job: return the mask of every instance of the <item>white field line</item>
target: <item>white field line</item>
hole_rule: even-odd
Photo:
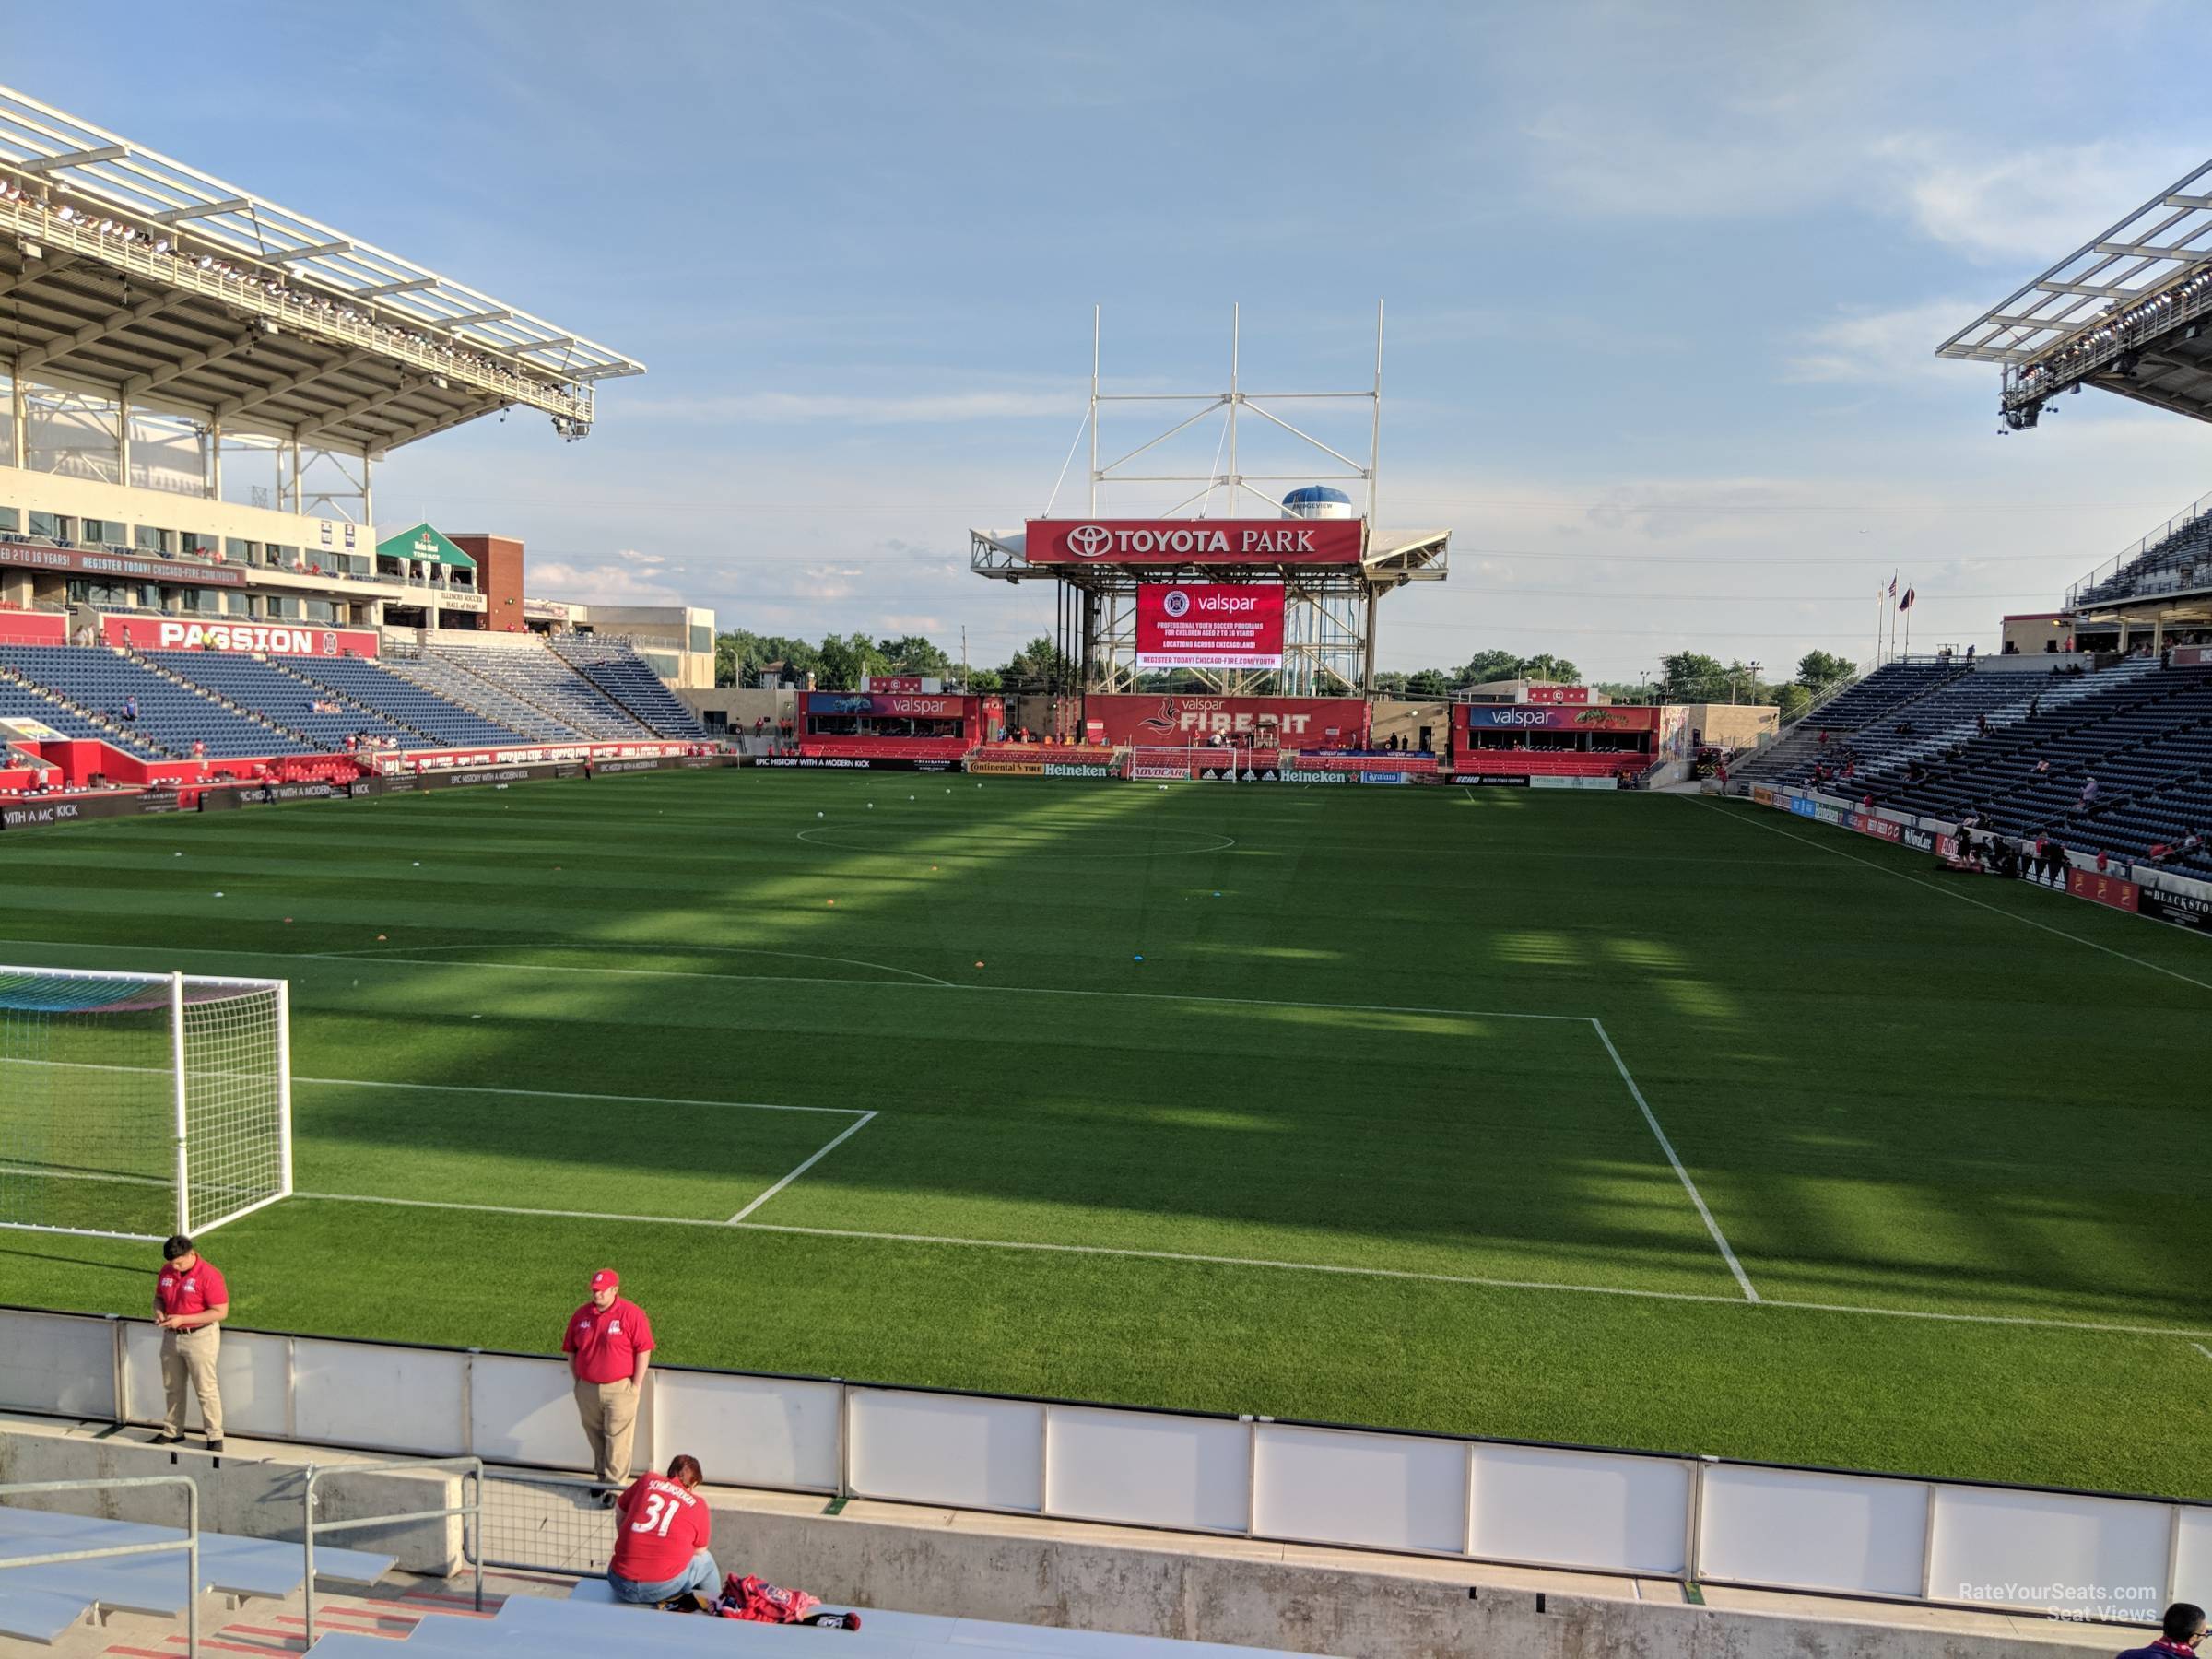
[[[1860,855],[1821,839],[1794,833],[1777,825],[1763,822],[1764,811],[1753,808],[1748,817],[1713,805],[1691,794],[1682,796],[1705,809],[1834,855],[2100,952],[2159,974],[2212,992],[2212,983],[2078,935],[2001,906],[1993,905],[1951,887],[1927,880]]]
[[[1197,832],[1212,834],[1217,844],[1208,847],[1118,853],[1069,853],[1062,854],[1019,850],[1018,854],[1025,862],[1086,863],[1103,860],[1149,859],[1206,854],[1231,850],[1238,844],[1235,838],[1213,832]],[[1004,848],[986,852],[941,851],[925,854],[912,846],[853,846],[810,839],[823,830],[803,830],[794,833],[794,839],[812,848],[853,853],[865,857],[927,856],[942,859],[968,860],[1000,859],[1007,855]],[[1078,827],[1078,833],[1100,826],[1088,824]]]
[[[559,1099],[628,1104],[671,1104],[703,1107],[874,1116],[874,1111],[781,1103],[722,1101],[672,1097],[643,1097],[559,1090],[295,1076],[293,1082],[320,1086],[493,1095],[537,1099]],[[119,1065],[97,1063],[41,1060],[0,1055],[0,1064],[168,1077],[174,1076],[171,1068]]]
[[[2190,1346],[2198,1353],[2208,1360],[2212,1360],[2212,1348],[2207,1348],[2204,1344],[2193,1341]]]
[[[874,1110],[861,1113],[856,1122],[847,1127],[729,1218],[729,1225],[740,1223],[783,1190],[837,1147],[866,1125],[877,1114]]]
[[[116,1172],[98,1172],[0,1161],[0,1173],[34,1177],[63,1182],[83,1181],[140,1185],[173,1189],[175,1178],[145,1176]]]
[[[1538,1280],[1521,1280],[1394,1268],[1230,1256],[1110,1246],[982,1239],[747,1221],[726,1222],[681,1218],[535,1208],[353,1194],[301,1192],[297,1199],[522,1216],[602,1220],[639,1224],[712,1228],[863,1241],[1078,1255],[1422,1282],[1485,1288],[1617,1297],[1764,1310],[1773,1309],[1949,1323],[2077,1331],[2099,1335],[2212,1339],[2212,1330],[1863,1306],[1762,1298],[1748,1303],[1740,1296]]]
[[[1748,1302],[1759,1302],[1759,1297],[1699,1190],[1648,1104],[1601,1021],[1593,1017],[1590,1023],[1705,1225],[1707,1230]]]
[[[441,954],[495,949],[624,950],[645,956],[663,951],[688,951],[710,955],[760,956],[829,962],[909,976],[935,985],[949,986],[952,982],[918,971],[857,959],[743,947],[561,941],[546,943],[479,943],[442,946],[362,947],[359,951],[314,953],[314,959],[375,959],[397,951],[412,950],[423,954]],[[730,976],[713,975],[679,975],[671,976],[718,978]],[[603,969],[598,971],[614,973],[627,971]]]
[[[938,981],[927,987],[1004,995],[1063,996],[1335,1011],[1587,1023],[1587,1015],[1218,996],[1207,994],[962,983]],[[385,964],[450,967],[452,963],[387,956],[343,956],[333,953],[263,952],[177,947],[90,945],[60,941],[0,939],[0,945],[24,945],[66,950],[110,950],[136,954],[204,955],[230,959],[246,959],[280,961],[357,960]],[[660,971],[507,963],[480,963],[481,968],[518,971],[722,980],[737,982],[862,986],[873,989],[919,989],[924,987],[900,982],[790,975],[701,974]]]

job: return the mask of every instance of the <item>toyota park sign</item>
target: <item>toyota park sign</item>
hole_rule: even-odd
[[[1277,519],[1254,520],[1037,520],[1027,523],[1026,557],[1029,563],[1047,565],[1208,566],[1359,565],[1364,547],[1364,524],[1358,520]]]

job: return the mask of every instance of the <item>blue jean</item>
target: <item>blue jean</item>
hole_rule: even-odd
[[[722,1577],[712,1553],[702,1548],[695,1554],[684,1573],[660,1583],[639,1583],[609,1572],[608,1581],[618,1601],[650,1605],[671,1600],[688,1592],[697,1592],[712,1599],[720,1591]]]

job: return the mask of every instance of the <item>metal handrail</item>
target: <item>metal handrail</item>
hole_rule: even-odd
[[[325,1467],[309,1466],[302,1489],[304,1569],[303,1639],[311,1649],[315,1640],[314,1616],[315,1595],[314,1552],[317,1535],[415,1520],[464,1518],[462,1560],[472,1570],[475,1611],[483,1611],[482,1523],[483,1460],[474,1455]],[[465,1479],[465,1500],[443,1508],[337,1521],[317,1522],[314,1517],[318,1482],[332,1477],[380,1473],[418,1473],[441,1468],[461,1470]]]
[[[187,1553],[188,1575],[186,1604],[186,1659],[199,1659],[198,1602],[201,1587],[199,1543],[199,1496],[196,1483],[191,1477],[174,1475],[103,1479],[78,1479],[0,1485],[0,1501],[12,1495],[79,1490],[112,1490],[159,1486],[182,1486],[187,1496],[185,1534],[182,1539],[53,1552],[32,1557],[0,1557],[0,1570],[161,1553],[181,1549]]]

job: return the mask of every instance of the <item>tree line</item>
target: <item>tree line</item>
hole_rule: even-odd
[[[824,690],[857,689],[864,676],[902,674],[934,677],[958,684],[961,666],[934,641],[917,633],[877,639],[861,632],[825,635],[819,642],[736,629],[717,636],[716,684],[756,686],[768,669]],[[1777,705],[1785,722],[1856,677],[1850,660],[1818,649],[1802,656],[1791,678],[1771,681],[1763,665],[1685,651],[1663,654],[1654,670],[1637,681],[1595,681],[1593,688],[1619,701],[1735,702]],[[1442,700],[1470,687],[1517,677],[1582,685],[1583,677],[1572,662],[1547,652],[1528,656],[1501,649],[1480,650],[1458,667],[1381,672],[1374,677],[1378,694],[1409,700]],[[1038,691],[1072,683],[1071,665],[1049,638],[1038,635],[997,665],[969,667],[967,688],[976,693]],[[1140,677],[1140,688],[1168,690],[1172,677],[1163,674]]]

